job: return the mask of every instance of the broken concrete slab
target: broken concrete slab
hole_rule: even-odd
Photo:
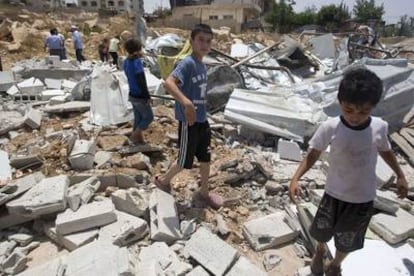
[[[99,229],[96,228],[70,234],[66,235],[59,235],[56,230],[55,223],[53,222],[46,222],[43,226],[44,233],[53,241],[58,244],[63,246],[70,251],[72,251],[91,242],[95,240],[99,233]]]
[[[196,267],[190,272],[185,275],[187,276],[209,276],[210,274],[205,270],[204,269],[202,266],[198,266]]]
[[[112,153],[111,152],[103,151],[97,151],[94,158],[95,168],[99,169],[100,168],[109,161],[110,161],[112,157]]]
[[[71,184],[78,183],[85,180],[90,177],[97,176],[101,183],[100,190],[104,190],[111,186],[118,187],[122,189],[126,189],[139,186],[136,180],[137,175],[135,176],[124,174],[122,173],[110,172],[103,170],[95,170],[94,173],[89,173],[77,174],[70,176]]]
[[[167,246],[167,244],[163,242],[155,242],[149,246],[141,248],[139,256],[139,260],[144,263],[148,263],[149,261],[154,260],[160,263],[161,268],[166,275],[186,275],[187,272],[191,271],[192,267],[190,264],[180,261],[180,260],[175,252]]]
[[[49,99],[49,104],[50,106],[63,104],[69,101],[70,101],[71,98],[69,94],[64,94],[66,95],[58,96],[54,96]]]
[[[61,258],[57,257],[59,258],[55,258],[50,261],[45,263],[26,270],[19,274],[19,276],[52,276],[63,275],[65,268],[65,266]]]
[[[94,176],[74,185],[70,186],[68,190],[67,201],[70,208],[74,211],[76,211],[80,206],[85,204],[89,202],[90,199],[94,196],[95,192],[99,189],[100,185],[100,182],[97,177]]]
[[[296,142],[279,139],[277,148],[281,159],[284,159],[294,161],[300,161],[302,160],[302,156],[301,151],[299,146]]]
[[[9,88],[13,86],[15,81],[14,80],[14,76],[12,71],[0,71],[0,92],[6,92]]]
[[[313,37],[309,40],[309,42],[312,46],[312,52],[321,59],[332,59],[336,58],[336,49],[333,37],[334,36],[330,33],[319,36]]]
[[[76,140],[76,141],[70,154],[68,158],[72,168],[75,170],[85,170],[92,169],[93,167],[95,151],[96,151],[96,144],[94,140],[90,141],[86,140],[83,140],[79,139],[81,140]]]
[[[43,161],[39,154],[34,154],[32,155],[15,155],[11,156],[10,160],[10,164],[15,168],[18,169],[28,169],[40,166],[43,164]]]
[[[400,207],[400,203],[399,205],[398,199],[395,193],[390,191],[385,191],[377,190],[376,195],[376,197],[374,201],[374,208],[386,212],[390,214],[395,214],[398,210]]]
[[[80,112],[84,112],[89,110],[90,108],[90,102],[82,101],[72,101],[67,103],[51,105],[46,106],[43,110],[48,113],[61,113]]]
[[[28,260],[28,259],[23,253],[16,251],[18,252],[14,252],[5,259],[1,265],[2,268],[5,273],[10,275],[14,275],[22,271],[26,268],[26,264]]]
[[[138,217],[144,216],[147,212],[149,204],[148,200],[148,196],[144,190],[139,190],[136,188],[130,188],[126,190],[121,189],[114,192],[111,196],[112,201],[114,204],[116,209]]]
[[[389,183],[394,179],[394,173],[392,169],[389,166],[383,159],[382,157],[378,155],[376,167],[375,171],[376,173],[377,188],[381,188],[388,184]]]
[[[66,266],[65,275],[76,275],[80,276],[83,275],[94,276],[111,275],[134,276],[136,269],[134,262],[130,262],[130,256],[127,248],[113,245],[109,243],[104,243],[97,241],[95,241],[79,248],[71,252],[64,260]]]
[[[36,248],[39,247],[40,243],[41,242],[35,241],[34,241],[29,244],[23,247],[20,246],[15,248],[15,251],[19,251],[25,255],[28,255],[30,251],[31,251]]]
[[[68,208],[65,212],[58,214],[56,221],[56,229],[59,235],[63,235],[86,230],[96,227],[108,224],[116,221],[115,208],[110,200],[105,200],[101,201],[96,201],[82,206],[75,212]]]
[[[101,228],[99,232],[99,239],[100,241],[113,243],[114,245],[121,246],[125,246],[130,244],[141,239],[147,235],[149,231],[148,225],[146,221],[140,218],[128,214],[120,211],[115,211],[116,216],[117,218],[116,222],[107,225]]]
[[[43,101],[47,101],[54,97],[60,96],[64,96],[65,94],[66,93],[62,90],[58,89],[48,89],[50,90],[45,90],[41,92],[41,100]]]
[[[238,254],[237,250],[232,247],[224,241],[203,227],[201,227],[194,233],[190,239],[186,244],[184,250],[184,254],[191,256],[193,258],[200,264],[213,274],[216,275],[223,275],[233,264],[237,258]]]
[[[135,271],[135,275],[155,276],[163,275],[163,272],[161,266],[159,262],[155,260],[150,260],[146,262],[139,262],[138,267],[137,265],[137,270]]]
[[[12,253],[14,249],[17,245],[17,242],[15,241],[9,241],[5,240],[7,241],[0,242],[0,256],[7,256]]]
[[[45,78],[44,81],[48,89],[59,89],[59,91],[62,87],[62,79]]]
[[[260,269],[255,265],[249,261],[246,257],[242,256],[237,260],[237,261],[231,268],[229,272],[225,275],[228,276],[252,276],[250,275],[264,276],[268,275],[268,274]]]
[[[381,213],[374,215],[371,219],[369,227],[386,241],[391,244],[396,244],[409,238],[414,237],[414,216],[401,208],[393,215]]]
[[[0,205],[1,205],[7,202],[25,192],[30,189],[36,184],[40,182],[41,180],[45,178],[45,176],[40,172],[35,172],[35,173],[28,175],[25,176],[21,178],[14,180],[7,185],[1,188],[0,189]]]
[[[37,129],[41,126],[42,114],[40,111],[33,108],[30,108],[26,113],[24,121],[25,124],[33,129]]]
[[[0,150],[0,181],[6,181],[11,180],[12,176],[10,164],[9,157],[8,153],[2,150]],[[0,189],[0,204],[1,206],[2,197],[1,193],[2,189]]]
[[[169,244],[181,238],[180,228],[178,215],[175,203],[175,200],[173,196],[159,189],[155,189],[152,193],[150,197],[149,203],[150,217],[151,239],[157,241],[163,241]]]
[[[259,218],[248,221],[243,225],[243,233],[246,238],[249,242],[252,247],[257,251],[267,249],[289,242],[293,240],[298,236],[299,232],[291,228],[287,222],[286,214],[283,212],[278,212],[273,214]]]
[[[26,246],[31,243],[34,237],[32,237],[34,236],[29,234],[23,233],[16,233],[8,236],[8,239],[11,241],[15,241],[18,245],[23,247]]]
[[[14,214],[23,215],[31,217],[37,217],[41,215],[49,214],[61,211],[66,208],[66,198],[69,181],[68,176],[63,175],[52,177],[42,179],[37,185],[35,185],[21,197],[7,203],[6,205],[10,214]]]
[[[62,88],[68,91],[69,92],[70,92],[76,87],[77,83],[78,82],[71,81],[67,79],[63,79],[62,86]]]
[[[44,85],[42,81],[36,78],[32,77],[33,78],[30,78],[18,83],[17,85],[20,91],[23,95],[38,95],[45,89]]]
[[[8,228],[14,226],[19,225],[30,221],[34,218],[23,215],[15,214],[10,214],[7,210],[3,210],[5,211],[0,212],[0,230]]]

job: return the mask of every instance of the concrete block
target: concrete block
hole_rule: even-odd
[[[17,214],[11,214],[6,210],[2,212],[0,212],[0,230],[8,228],[14,226],[19,225],[30,221],[34,218],[26,216]]]
[[[251,220],[246,222],[243,226],[243,233],[246,238],[249,242],[252,247],[257,251],[263,250],[283,244],[289,242],[293,240],[298,236],[299,232],[293,229],[288,225],[286,216],[288,216],[283,212],[278,212],[270,215]]]
[[[60,96],[64,96],[65,94],[66,93],[62,90],[58,89],[48,89],[50,90],[45,90],[41,92],[41,100],[46,101],[50,100],[53,97]]]
[[[60,245],[63,246],[70,251],[72,251],[91,242],[95,240],[99,233],[99,230],[95,228],[84,231],[74,233],[66,235],[59,235],[56,230],[54,222],[49,222],[44,224],[43,228],[44,232],[51,240]]]
[[[33,77],[31,78],[30,78],[18,83],[17,85],[19,89],[23,95],[39,95],[45,88],[43,82]]]
[[[400,206],[397,195],[394,192],[390,191],[385,191],[377,190],[376,193],[376,197],[374,201],[374,207],[379,210],[383,211],[387,213],[394,214],[397,212],[400,207]]]
[[[6,256],[6,257],[12,253],[14,249],[17,245],[17,243],[18,242],[10,240],[12,241],[6,241],[0,242],[0,256]]]
[[[0,189],[0,205],[4,204],[9,201],[30,189],[35,185],[41,181],[45,176],[40,172],[35,172],[35,173],[28,175],[18,179],[12,181],[7,185],[1,188]]]
[[[109,161],[110,161],[112,157],[112,153],[111,152],[103,151],[97,151],[94,158],[94,163],[96,164],[95,168],[99,169],[101,167]]]
[[[33,155],[25,155],[11,156],[10,161],[11,166],[17,169],[27,169],[40,166],[44,163],[42,159],[39,155],[35,154]]]
[[[232,247],[224,241],[219,238],[213,234],[203,227],[201,227],[194,233],[190,239],[186,244],[184,250],[184,254],[189,255],[214,275],[223,275],[227,271],[237,258],[238,254],[237,250]]]
[[[13,73],[12,71],[0,71],[0,92],[4,92],[8,90],[9,88],[13,86],[14,82],[14,78]]]
[[[139,260],[144,263],[147,263],[153,260],[160,263],[162,271],[166,275],[186,275],[187,272],[191,271],[192,267],[190,264],[181,261],[173,250],[168,247],[166,243],[162,242],[156,242],[149,246],[141,248],[139,256]]]
[[[74,89],[77,84],[77,82],[72,81],[64,79],[62,83],[62,88],[67,91],[70,92]]]
[[[192,271],[185,275],[188,276],[210,276],[210,274],[205,270],[204,269],[202,266],[199,266],[195,267]]]
[[[150,197],[149,205],[150,213],[150,217],[151,239],[157,241],[163,241],[169,244],[181,238],[179,220],[174,197],[167,193],[156,188],[152,193]]]
[[[20,246],[15,248],[15,251],[18,251],[25,255],[28,255],[30,251],[31,251],[36,248],[39,247],[40,243],[41,242],[35,241],[34,241],[29,244],[25,246]]]
[[[148,209],[148,197],[144,190],[139,190],[136,188],[130,188],[126,190],[121,189],[114,192],[111,196],[112,201],[114,204],[116,209],[138,217],[145,215]]]
[[[84,170],[93,169],[94,158],[96,147],[95,141],[81,140],[76,140],[76,141],[70,154],[69,159],[71,166],[74,170]]]
[[[241,256],[237,261],[231,268],[229,272],[225,275],[228,276],[252,276],[250,275],[259,276],[267,276],[268,274],[263,271],[253,264],[245,257]]]
[[[20,93],[20,92],[17,86],[16,85],[12,85],[11,87],[7,89],[6,93],[11,96],[14,96]]]
[[[382,157],[378,155],[378,157],[376,167],[376,174],[377,188],[381,188],[392,181],[394,178],[394,173],[392,169],[385,162],[382,158]]]
[[[70,96],[69,94],[65,94],[65,95],[58,96],[54,96],[49,99],[49,105],[56,105],[63,104],[69,101],[70,100]]]
[[[8,153],[2,150],[0,150],[0,181],[10,180],[12,177],[11,169],[10,164]],[[1,204],[1,194],[0,195],[0,206]],[[1,189],[0,188],[0,193],[1,193]]]
[[[45,59],[45,63],[48,65],[55,65],[59,64],[60,60],[60,57],[58,56],[53,55],[49,56],[46,56]]]
[[[26,215],[32,217],[37,217],[41,215],[56,213],[65,209],[66,207],[66,198],[69,181],[68,177],[63,175],[52,177],[43,179],[36,185],[35,185],[21,197],[7,203],[6,205],[10,214]]]
[[[14,241],[19,245],[24,247],[31,243],[34,237],[32,237],[34,236],[29,234],[23,233],[16,233],[8,236],[8,238],[10,241]]]
[[[279,139],[278,144],[278,152],[280,156],[281,159],[283,159],[295,161],[300,161],[302,160],[302,156],[301,151],[299,145],[295,142]]]
[[[97,177],[94,176],[74,185],[70,186],[68,190],[67,201],[70,208],[74,211],[76,211],[80,206],[85,204],[88,203],[100,186],[100,182]]]
[[[63,262],[61,258],[55,258],[50,261],[45,263],[28,269],[19,274],[19,276],[51,276],[64,275],[63,273],[65,268],[65,264]]]
[[[65,259],[66,269],[64,275],[81,276],[87,275],[90,276],[116,275],[125,276],[135,276],[136,267],[133,262],[130,261],[130,257],[127,248],[123,247],[118,247],[109,243],[104,243],[97,241],[95,241],[79,248],[71,252]]]
[[[41,125],[42,115],[41,111],[31,108],[30,108],[25,115],[25,118],[24,123],[33,129],[36,129],[40,127]]]
[[[164,275],[159,262],[155,260],[150,260],[146,262],[140,262],[137,267],[137,269],[135,275],[155,276],[157,276]]]
[[[396,215],[392,215],[381,213],[377,214],[372,217],[369,227],[386,241],[391,244],[396,244],[409,238],[414,237],[414,216],[404,210],[400,208],[395,214]]]
[[[96,227],[108,224],[116,221],[116,215],[114,211],[114,206],[110,200],[105,200],[101,201],[96,201],[82,206],[75,212],[68,208],[65,212],[58,214],[56,221],[56,229],[59,235],[63,235],[86,230]]]
[[[48,89],[61,89],[62,87],[62,80],[60,79],[45,78],[44,80],[45,84],[46,85]]]
[[[99,240],[103,241],[107,241],[116,245],[120,246],[124,246],[141,239],[147,235],[149,231],[148,225],[146,221],[140,218],[128,214],[123,212],[115,211],[116,216],[117,218],[116,222],[107,225],[101,228],[99,232]]]
[[[70,101],[72,102],[67,102],[62,104],[50,105],[46,106],[44,109],[45,112],[50,113],[59,113],[78,112],[89,111],[90,107],[90,102],[82,101]]]
[[[1,265],[5,273],[8,274],[14,275],[22,271],[26,268],[26,264],[28,260],[26,256],[23,253],[19,252],[13,252]]]

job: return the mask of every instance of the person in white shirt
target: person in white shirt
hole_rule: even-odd
[[[111,39],[110,38],[109,47],[109,53],[111,56],[113,60],[113,64],[117,66],[118,68],[118,57],[119,59],[118,52],[120,41],[120,37],[118,36],[116,36]]]
[[[367,69],[358,68],[345,73],[344,77],[339,86],[338,97],[342,115],[328,120],[319,127],[309,143],[310,148],[306,156],[299,166],[290,183],[289,189],[291,201],[295,201],[295,196],[300,195],[299,179],[310,169],[317,160],[322,152],[330,145],[329,164],[325,191],[310,229],[310,235],[319,242],[311,263],[311,272],[316,275],[341,275],[341,263],[350,252],[363,248],[365,234],[373,212],[373,201],[376,195],[376,176],[375,171],[378,153],[397,175],[397,182],[398,193],[401,198],[407,197],[408,187],[406,179],[392,151],[387,137],[388,124],[380,118],[371,116],[371,112],[380,100],[383,89],[382,81],[373,73]],[[329,240],[334,237],[336,251],[334,259],[324,267],[323,261],[326,250],[325,243]]]

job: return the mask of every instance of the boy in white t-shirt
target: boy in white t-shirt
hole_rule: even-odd
[[[387,136],[388,124],[380,118],[371,116],[371,112],[380,100],[383,89],[382,81],[371,71],[364,69],[355,69],[346,73],[339,87],[338,98],[342,115],[328,120],[321,124],[309,143],[310,148],[306,156],[299,166],[291,181],[289,189],[291,201],[295,201],[295,196],[300,195],[299,180],[313,165],[322,153],[330,144],[329,163],[325,192],[321,201],[316,215],[310,229],[310,234],[319,242],[311,264],[312,273],[316,275],[341,275],[341,263],[350,252],[363,248],[364,237],[373,212],[373,201],[376,195],[376,179],[375,170],[378,153],[397,175],[397,185],[399,197],[403,198],[407,196],[408,186],[404,175],[391,149]],[[334,259],[324,267],[323,261],[326,250],[325,243],[329,240],[334,236],[336,251]]]

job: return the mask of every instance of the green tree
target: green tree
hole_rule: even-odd
[[[399,36],[403,36],[412,37],[414,34],[414,17],[409,17],[406,15],[402,16],[401,15],[400,19],[398,23],[399,27],[397,31],[397,35]]]
[[[295,14],[292,6],[296,3],[292,0],[280,0],[278,3],[276,2],[273,3],[271,12],[266,15],[265,19],[268,23],[272,24],[273,28],[280,33],[284,33],[289,32],[294,24],[294,20]]]
[[[347,6],[342,2],[338,5],[333,4],[321,7],[317,15],[317,23],[324,26],[329,30],[334,30],[339,28],[345,21],[351,17],[351,15]]]
[[[294,17],[294,24],[297,28],[298,27],[306,25],[315,24],[317,21],[317,15],[316,8],[314,7],[307,7],[303,12],[297,13]]]
[[[382,20],[382,16],[383,16],[385,12],[383,2],[380,6],[376,6],[375,0],[357,0],[353,8],[353,13],[355,14],[356,18],[362,21],[366,21],[370,19]]]

